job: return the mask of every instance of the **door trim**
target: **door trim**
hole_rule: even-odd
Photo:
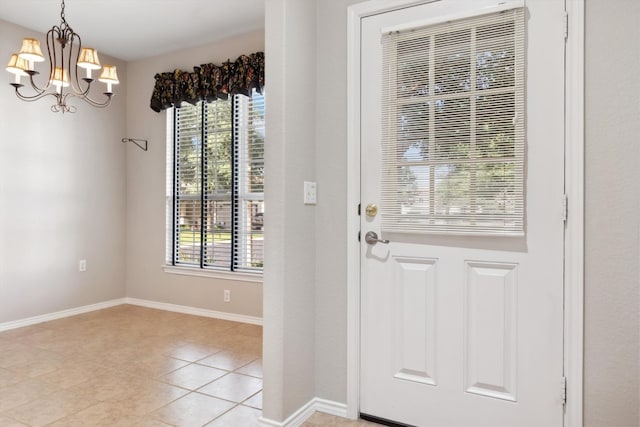
[[[565,57],[565,175],[565,190],[568,197],[568,217],[565,238],[565,297],[564,326],[565,330],[564,349],[565,358],[564,367],[568,390],[565,412],[565,427],[581,427],[583,423],[583,364],[584,342],[584,156],[584,61],[585,0],[565,0],[565,9],[568,13],[567,22],[568,26]]]
[[[565,81],[565,190],[568,197],[568,212],[565,239],[565,253],[564,368],[568,389],[564,423],[565,427],[581,427],[583,407],[583,381],[584,281],[584,9],[584,0],[566,0],[568,32],[565,57],[565,76],[570,75],[571,79]],[[370,0],[348,7],[347,62],[347,127],[347,281],[347,417],[354,419],[359,415],[360,380],[360,245],[357,237],[360,230],[360,218],[357,213],[360,200],[360,92],[361,22],[363,18],[393,10],[429,3],[437,0]]]

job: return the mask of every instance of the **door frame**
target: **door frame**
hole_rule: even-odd
[[[584,22],[585,0],[565,0],[566,20],[565,69],[565,193],[567,197],[567,221],[565,226],[564,315],[564,368],[567,389],[564,422],[564,427],[582,427],[583,407],[584,299]],[[357,238],[360,228],[360,218],[357,211],[360,200],[361,171],[360,132],[360,94],[361,22],[363,18],[390,11],[432,2],[437,0],[368,0],[348,7],[347,108],[347,281],[347,417],[354,419],[359,416],[360,386],[360,271],[360,244]]]

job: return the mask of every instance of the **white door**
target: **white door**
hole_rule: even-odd
[[[564,47],[564,1],[441,0],[362,18],[361,39],[361,355],[360,414],[417,426],[452,427],[554,427],[563,425],[563,329]],[[365,242],[365,234],[370,230],[389,242]]]

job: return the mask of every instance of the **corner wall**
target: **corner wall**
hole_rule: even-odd
[[[348,241],[346,217],[347,213],[347,18],[347,7],[359,2],[355,0],[318,1],[317,48],[318,52],[316,90],[317,94],[316,163],[318,186],[322,196],[317,207],[316,236],[317,251],[316,256],[316,389],[318,397],[337,402],[346,402],[347,352],[347,254]],[[356,206],[352,206],[353,212],[355,216]]]
[[[264,50],[264,31],[258,31],[195,48],[128,63],[127,96],[126,102],[128,114],[125,137],[148,139],[148,151],[144,152],[133,144],[126,144],[127,193],[126,242],[127,257],[126,268],[127,297],[135,298],[255,317],[262,317],[262,284],[221,279],[188,276],[165,273],[162,268],[165,263],[166,205],[166,111],[156,113],[150,109],[149,104],[155,81],[154,74],[162,72],[170,72],[175,69],[192,70],[193,66],[211,62],[218,64],[241,55]],[[231,290],[232,299],[230,303],[223,303],[223,289]]]
[[[97,109],[77,99],[69,101],[78,108],[75,114],[51,113],[52,96],[32,103],[19,101],[10,85],[13,77],[3,69],[0,90],[0,234],[0,324],[125,297],[124,269],[125,255],[125,152],[119,139],[124,136],[126,116],[125,103],[126,89],[123,85],[115,86],[116,95],[111,105],[104,109]],[[0,58],[5,61],[20,48],[23,36],[35,37],[44,42],[45,36],[4,21],[0,21]],[[127,80],[126,63],[102,55],[102,62],[116,65],[121,81]],[[87,259],[87,272],[78,272],[79,259]],[[47,80],[41,73],[35,81]],[[102,83],[96,82],[98,88],[104,91]]]
[[[315,328],[316,210],[323,202],[323,185],[318,185],[318,206],[303,205],[303,181],[316,181],[316,95],[315,91],[316,71],[316,0],[268,0],[266,10],[266,73],[267,97],[266,102],[265,191],[265,231],[264,312],[264,393],[263,418],[277,422],[284,420],[315,396]]]
[[[585,169],[585,329],[584,390],[584,427],[617,426],[640,426],[639,406],[640,320],[639,312],[640,246],[640,144],[640,3],[636,0],[618,0],[611,2],[596,0],[586,0],[585,149],[586,154]]]

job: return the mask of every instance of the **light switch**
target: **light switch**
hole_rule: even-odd
[[[317,186],[316,182],[312,182],[304,181],[304,204],[309,205],[315,205],[317,201]]]

